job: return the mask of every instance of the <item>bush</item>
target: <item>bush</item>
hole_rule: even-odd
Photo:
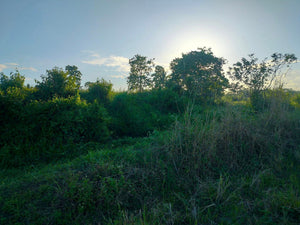
[[[97,103],[89,104],[82,102],[78,96],[66,99],[56,99],[46,102],[42,102],[36,101],[23,106],[21,101],[12,101],[6,98],[6,106],[5,110],[1,110],[1,115],[3,116],[5,124],[2,128],[1,143],[1,149],[0,153],[3,158],[1,166],[15,166],[40,161],[48,161],[74,154],[78,155],[76,145],[81,143],[85,143],[93,141],[103,143],[109,138],[110,134],[107,126],[109,118],[105,109]]]
[[[164,129],[168,127],[173,120],[171,115],[178,112],[179,110],[183,110],[184,106],[183,102],[174,92],[167,90],[158,90],[139,93],[120,93],[115,96],[110,105],[109,110],[112,117],[112,121],[111,128],[115,136],[128,136],[135,137],[144,136],[156,129]]]
[[[291,100],[292,102],[292,106],[293,104],[296,108],[300,108],[300,93],[296,94],[294,94]]]
[[[96,101],[100,104],[108,105],[108,102],[109,104],[112,93],[112,83],[106,81],[102,78],[100,81],[98,78],[96,82],[87,82],[85,85],[88,89],[80,92],[81,97],[91,103],[92,103],[95,101]]]

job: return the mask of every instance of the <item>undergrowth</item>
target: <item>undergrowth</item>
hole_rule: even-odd
[[[7,169],[4,173],[0,173],[2,180],[0,184],[0,224],[7,224],[299,224],[300,206],[300,113],[298,109],[286,105],[279,101],[271,101],[263,112],[255,112],[245,105],[228,105],[201,113],[195,113],[192,104],[186,111],[183,118],[178,118],[169,130],[162,132],[155,131],[150,137],[140,139],[137,143],[129,139],[127,146],[117,142],[108,146],[85,145],[87,154],[72,160],[17,172]]]

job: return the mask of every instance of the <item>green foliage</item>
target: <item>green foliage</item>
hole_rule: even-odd
[[[219,58],[215,57],[210,49],[201,48],[196,51],[192,51],[186,54],[182,54],[182,58],[177,58],[172,61],[170,65],[172,72],[170,77],[169,86],[178,91],[182,93],[187,92],[188,94],[196,99],[199,99],[205,102],[213,101],[219,97],[223,95],[224,88],[226,87],[228,82],[223,73],[222,67],[225,62],[224,58]]]
[[[160,129],[167,128],[172,120],[171,114],[178,113],[178,110],[183,110],[184,107],[183,98],[181,98],[175,93],[170,90],[158,90],[156,91],[151,91],[140,93],[118,93],[113,99],[109,108],[109,111],[112,117],[112,126],[111,128],[116,136],[133,136],[131,137],[144,136],[156,129]]]
[[[79,68],[74,65],[73,66],[67,65],[65,68],[65,69],[68,73],[69,74],[68,77],[69,81],[70,79],[70,83],[75,83],[76,87],[76,88],[80,88],[81,83],[81,79],[82,75],[81,72],[77,69]]]
[[[20,171],[0,171],[0,216],[2,224],[70,224],[227,224],[297,224],[300,204],[300,178],[299,174],[300,164],[300,135],[295,130],[299,129],[299,112],[292,112],[285,109],[254,114],[247,106],[235,106],[211,111],[201,115],[193,114],[191,110],[166,133],[155,132],[155,136],[141,140],[134,145],[115,149],[99,149],[99,151],[91,151],[86,155],[65,163],[47,166],[41,169],[28,169]]]
[[[0,90],[1,90],[5,93],[11,88],[17,88],[21,89],[25,87],[24,86],[25,77],[20,74],[18,70],[15,70],[17,71],[13,73],[12,71],[10,74],[10,76],[6,76],[4,73],[0,73]]]
[[[156,89],[162,89],[166,87],[167,80],[167,76],[165,70],[162,66],[157,65],[155,68],[155,73],[152,74],[151,77],[152,75],[153,88]]]
[[[20,112],[22,112],[22,108],[23,104],[22,103],[23,97],[20,93],[20,89],[18,88],[9,88],[6,94],[4,94],[1,90],[0,95],[0,125],[1,123],[0,129],[7,124],[15,123],[18,119]],[[1,141],[0,144],[1,146]]]
[[[6,98],[2,98],[1,104],[5,104],[5,109],[1,111],[1,135],[0,139],[1,147],[0,152],[2,160],[0,164],[1,167],[12,166],[18,166],[30,163],[36,163],[39,161],[49,161],[64,157],[71,157],[74,153],[76,156],[77,144],[91,142],[106,142],[110,135],[107,126],[109,118],[105,109],[97,103],[89,104],[81,101],[78,95],[68,99],[59,99],[57,98],[47,102],[40,102],[36,101],[23,106],[22,101],[17,101]]]
[[[292,97],[291,102],[292,100],[292,105],[296,106],[294,107],[300,108],[300,93],[296,94],[295,93]]]
[[[100,104],[108,105],[109,102],[111,97],[112,91],[112,84],[113,83],[105,81],[103,78],[100,81],[98,78],[96,82],[87,82],[85,85],[86,89],[87,88],[86,92],[85,90],[80,92],[81,97],[91,103],[95,101],[95,100]]]
[[[67,97],[74,96],[79,88],[80,85],[81,73],[77,68],[76,66],[66,66],[66,71],[62,70],[61,68],[55,67],[51,70],[47,70],[47,75],[43,76],[41,76],[42,80],[43,81],[36,81],[37,83],[36,87],[37,89],[37,99],[46,100],[53,99],[51,98],[58,97]]]
[[[282,105],[277,104],[272,106],[268,113],[260,114],[255,117],[250,110],[243,106],[237,106],[233,109],[227,108],[224,112],[220,111],[214,111],[203,116],[196,116],[195,118],[191,112],[187,112],[183,122],[179,121],[174,125],[173,132],[168,140],[170,153],[172,158],[171,161],[177,165],[174,167],[185,167],[181,171],[185,177],[190,176],[192,180],[196,176],[206,176],[211,173],[211,176],[218,175],[219,171],[229,171],[232,175],[236,172],[246,172],[252,171],[267,163],[271,165],[274,161],[274,157],[279,157],[288,147],[290,142],[291,143],[300,141],[300,134],[293,132],[299,127],[299,121]],[[193,175],[192,171],[196,172]]]
[[[254,57],[254,54],[250,54],[248,59],[242,58],[241,62],[238,62],[229,68],[228,74],[233,81],[236,81],[232,84],[232,88],[235,92],[243,88],[248,88],[250,91],[250,98],[251,104],[255,111],[261,111],[264,107],[264,91],[268,89],[272,86],[274,82],[279,82],[279,85],[281,85],[281,77],[288,72],[281,73],[283,69],[288,67],[297,60],[294,54],[286,54],[274,53],[269,61],[267,58],[261,62],[258,62],[258,59]]]
[[[147,89],[151,87],[151,83],[150,74],[152,72],[154,65],[153,60],[155,59],[147,59],[147,57],[136,54],[133,58],[132,57],[129,61],[130,67],[130,72],[129,76],[127,80],[128,85],[128,89],[131,91],[136,91],[141,92],[145,89]]]
[[[174,67],[183,71],[174,74],[169,84],[179,87],[178,92],[160,85],[164,72],[159,66],[153,78],[155,89],[144,91],[149,87],[136,86],[137,93],[116,93],[112,96],[111,83],[101,80],[86,85],[88,89],[79,93],[88,101],[82,101],[78,93],[80,73],[75,66],[67,66],[65,71],[54,67],[36,88],[25,88],[16,84],[6,85],[0,92],[0,224],[192,224],[297,224],[300,211],[300,152],[299,93],[280,88],[254,93],[263,94],[252,98],[252,105],[263,107],[263,111],[254,110],[247,104],[239,104],[248,101],[248,90],[244,89],[243,93],[226,95],[227,104],[217,105],[204,105],[189,98],[193,94],[203,102],[212,100],[212,94],[206,95],[200,92],[192,93],[197,86],[213,88],[207,90],[215,96],[220,96],[224,86],[215,87],[211,82],[217,74],[221,75],[222,60],[213,56],[210,50],[202,49],[174,60]],[[2,76],[1,85],[18,78]],[[43,85],[48,88],[43,98],[40,91]],[[44,101],[32,101],[35,94],[40,96]],[[182,59],[189,59],[197,65],[188,64]],[[274,56],[274,63],[280,63],[280,57]],[[191,71],[182,76],[187,68]],[[293,61],[294,57],[290,56],[287,60]],[[115,138],[122,137],[111,141],[111,136]]]

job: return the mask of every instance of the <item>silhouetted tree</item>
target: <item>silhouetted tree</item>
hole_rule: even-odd
[[[207,101],[213,100],[223,94],[224,90],[228,83],[228,81],[224,75],[222,67],[226,61],[222,58],[219,58],[214,56],[211,49],[204,48],[200,48],[196,51],[192,51],[186,54],[182,54],[182,58],[176,58],[171,62],[170,67],[172,71],[170,78],[169,85],[174,89],[181,93],[188,93],[195,98],[200,100]]]
[[[233,81],[231,85],[234,92],[241,90],[243,88],[249,89],[250,93],[250,98],[252,106],[257,110],[263,107],[263,91],[271,87],[274,82],[288,71],[282,72],[282,69],[287,68],[298,59],[296,57],[294,54],[287,54],[275,53],[271,56],[271,60],[267,58],[260,62],[258,62],[258,59],[254,57],[254,54],[250,54],[248,59],[242,58],[240,62],[235,63],[232,67],[229,68],[228,75]]]
[[[155,73],[152,74],[153,87],[156,89],[161,89],[165,87],[166,86],[167,76],[166,78],[166,73],[163,67],[158,65],[155,68]]]
[[[128,85],[128,89],[133,91],[137,90],[137,91],[141,92],[145,89],[151,87],[151,83],[150,74],[152,72],[154,65],[153,59],[147,59],[147,57],[139,55],[135,55],[134,57],[129,60],[130,67],[130,73],[127,81]]]

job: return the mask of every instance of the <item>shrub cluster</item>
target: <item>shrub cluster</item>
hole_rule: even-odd
[[[0,112],[1,116],[0,121],[2,125],[0,128],[1,134],[0,141],[1,153],[1,166],[14,166],[23,165],[40,161],[48,161],[69,155],[75,154],[77,150],[76,144],[91,142],[104,142],[108,140],[110,133],[108,129],[109,117],[105,108],[98,104],[88,104],[80,100],[79,96],[62,99],[56,98],[47,102],[35,101],[25,104],[20,100],[7,96],[1,96],[1,101]]]
[[[167,89],[165,90],[156,90],[139,93],[126,93],[126,92],[117,94],[113,99],[109,107],[109,111],[112,118],[111,129],[116,137],[125,136],[135,137],[144,136],[153,131],[156,130],[166,129],[171,123],[174,120],[172,115],[184,110],[185,103],[184,98],[180,97],[172,91]]]
[[[90,142],[105,143],[112,138],[131,137],[143,137],[156,130],[166,129],[174,119],[173,115],[184,109],[184,99],[180,97],[170,90],[156,90],[140,93],[128,93],[124,92],[116,93],[110,98],[113,94],[109,88],[103,93],[98,90],[103,85],[109,86],[109,83],[101,82],[90,84],[91,88],[71,97],[65,98],[60,98],[56,97],[48,101],[35,100],[35,89],[17,88],[11,88],[5,92],[0,92],[0,122],[1,126],[0,149],[1,161],[0,165],[6,167],[34,164],[40,161],[47,162],[61,158],[68,157],[72,157],[81,154],[85,151],[79,145]],[[88,101],[81,99],[81,95],[88,97]],[[98,92],[94,92],[96,87]]]

